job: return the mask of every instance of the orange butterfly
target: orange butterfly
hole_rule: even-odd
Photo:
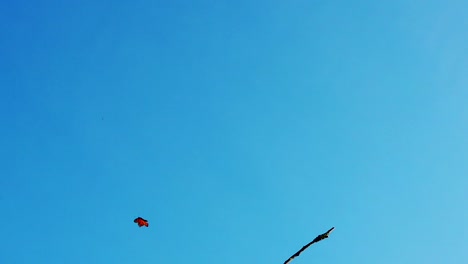
[[[134,223],[137,223],[139,227],[145,226],[148,227],[149,225],[148,221],[140,217],[139,217],[135,219],[134,218]]]

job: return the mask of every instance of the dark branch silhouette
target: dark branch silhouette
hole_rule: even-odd
[[[324,239],[328,238],[329,234],[334,230],[334,227],[333,227],[323,234],[319,235],[312,241],[306,245],[304,246],[297,252],[284,262],[284,264],[288,264],[290,262],[296,257],[298,256],[311,245]]]

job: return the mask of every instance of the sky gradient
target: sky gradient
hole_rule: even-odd
[[[8,1],[0,3],[0,212],[0,264],[189,263],[281,263],[316,236],[335,226],[330,238],[312,246],[291,263],[296,264],[319,263],[393,264],[398,263],[455,264],[468,263],[468,33],[468,1],[300,1],[157,1],[82,1],[78,2],[46,1]],[[140,216],[150,221],[150,228],[138,228],[132,219]]]

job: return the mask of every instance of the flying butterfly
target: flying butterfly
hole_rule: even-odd
[[[139,227],[145,226],[148,227],[149,225],[148,221],[140,217],[139,217],[135,219],[134,218],[134,223],[137,223]]]

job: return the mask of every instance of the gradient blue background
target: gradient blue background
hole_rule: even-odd
[[[181,1],[84,1],[3,1],[0,5],[0,164],[0,264],[187,263],[281,263],[317,235],[333,226],[337,227],[330,238],[308,249],[292,263],[355,263],[364,264],[427,263],[460,264],[468,261],[468,1],[263,1]],[[138,215],[150,220],[150,228],[139,228],[131,221]]]

